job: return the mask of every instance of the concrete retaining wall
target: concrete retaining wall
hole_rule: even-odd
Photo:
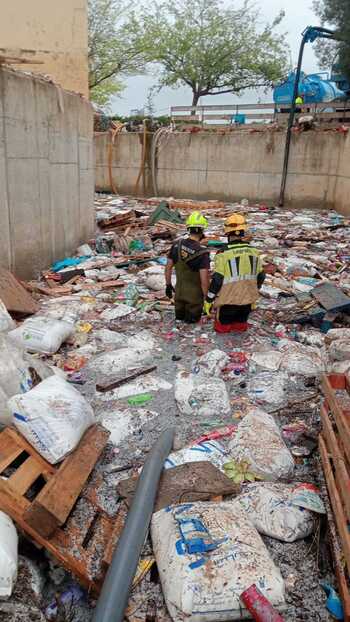
[[[7,69],[0,69],[0,265],[12,270],[19,276],[25,278],[32,276],[55,260],[66,256],[74,251],[79,243],[88,239],[94,229],[93,201],[94,193],[93,116],[90,104],[78,95],[65,91],[42,79]]]
[[[168,136],[167,143],[162,145],[158,160],[158,188],[160,196],[189,197],[202,199],[219,198],[229,201],[245,198],[255,201],[278,202],[285,138],[285,132],[267,130],[263,132],[238,131],[228,135],[212,134],[191,134],[177,133]],[[293,135],[285,203],[308,207],[335,208],[350,216],[350,136],[334,132],[317,131]],[[113,152],[113,178],[120,192],[133,194],[140,165],[141,147],[139,136],[134,134],[122,134],[117,137]],[[96,158],[96,189],[110,190],[108,170],[108,133],[95,136]],[[148,193],[153,194],[149,175],[146,189]]]

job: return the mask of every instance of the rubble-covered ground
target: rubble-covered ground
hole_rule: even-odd
[[[260,249],[268,273],[257,308],[250,316],[250,330],[244,335],[215,335],[211,319],[205,318],[197,326],[175,323],[172,304],[165,298],[163,271],[166,254],[173,240],[183,233],[181,225],[163,222],[149,227],[148,218],[156,206],[127,198],[99,195],[96,201],[98,229],[95,240],[88,241],[94,255],[73,267],[67,266],[59,274],[79,268],[85,272],[68,284],[52,279],[52,272],[45,273],[40,282],[48,291],[42,295],[32,282],[32,290],[41,304],[40,314],[58,318],[71,314],[75,321],[75,336],[62,346],[56,354],[41,359],[60,368],[92,405],[96,419],[111,431],[111,444],[99,466],[107,481],[106,504],[117,503],[115,485],[138,470],[159,433],[168,426],[176,426],[175,450],[181,448],[202,436],[229,425],[240,423],[253,405],[272,413],[295,460],[294,482],[320,483],[317,437],[320,427],[319,409],[320,401],[319,376],[324,370],[345,371],[350,367],[350,358],[337,350],[337,340],[327,339],[326,329],[350,327],[348,315],[339,313],[317,314],[317,303],[309,293],[323,281],[332,283],[347,293],[350,288],[350,232],[343,217],[333,212],[270,209],[262,205],[249,206],[245,200],[241,205],[209,206],[204,212],[209,220],[208,238],[220,242],[225,217],[234,210],[246,213],[254,245]],[[293,543],[285,543],[264,535],[264,540],[286,583],[287,610],[283,618],[288,622],[330,620],[320,582],[324,580],[336,586],[328,548],[325,518],[318,514],[315,534]],[[22,537],[20,545],[21,561],[16,591],[8,602],[0,605],[0,619],[9,622],[46,619],[40,615],[56,595],[63,592],[73,581],[67,574]],[[198,373],[198,358],[216,349],[225,352],[230,361],[218,375],[224,380],[230,402],[230,413],[213,407],[213,395],[210,409],[205,407],[206,396],[193,397],[188,414],[184,414],[175,400],[176,376],[181,371]],[[157,574],[154,570],[135,588],[126,616],[130,620],[168,618]],[[157,367],[153,372],[109,392],[97,392],[95,384],[106,384],[123,371],[150,365]],[[59,613],[55,620],[90,621],[94,602],[86,596],[68,612]],[[116,280],[123,281],[123,286],[103,288],[102,284]],[[114,467],[130,466],[125,471],[113,472]],[[212,260],[218,250],[210,246]],[[149,542],[143,554],[152,553]],[[219,440],[227,449],[228,438]],[[89,256],[89,247],[79,252]],[[311,316],[314,311],[317,316],[312,324]]]

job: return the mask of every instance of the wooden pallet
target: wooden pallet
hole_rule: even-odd
[[[76,450],[62,462],[60,466],[54,467],[44,460],[18,432],[8,427],[0,435],[0,474],[8,476],[7,480],[0,478],[0,509],[12,517],[19,527],[40,546],[45,548],[67,570],[76,576],[82,585],[97,595],[112,557],[115,545],[123,526],[127,511],[126,506],[115,506],[115,511],[110,511],[105,502],[107,486],[98,472],[91,474],[108,441],[109,433],[101,426],[95,425],[87,431]]]
[[[329,497],[333,513],[343,560],[337,555],[335,561],[335,568],[344,609],[344,622],[350,622],[350,595],[349,584],[350,562],[350,533],[347,526],[350,521],[350,380],[345,374],[332,374],[322,376],[322,388],[325,399],[321,408],[322,432],[319,438],[319,448]]]

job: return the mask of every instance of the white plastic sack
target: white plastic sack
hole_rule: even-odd
[[[124,304],[119,304],[105,310],[100,316],[101,319],[108,321],[116,320],[126,316],[134,312],[135,312],[135,308],[131,306]]]
[[[248,395],[251,400],[261,403],[268,404],[272,406],[281,406],[287,403],[287,399],[288,375],[284,372],[277,372],[263,371],[252,376],[248,383]]]
[[[333,341],[330,345],[328,350],[331,360],[336,361],[346,361],[350,360],[350,340],[346,341],[342,339],[338,339]]]
[[[273,417],[269,414],[260,409],[256,409],[250,413],[239,423],[236,434],[229,443],[229,451],[230,455],[233,460],[244,460],[248,462],[250,466],[250,470],[265,480],[272,481],[276,481],[281,478],[288,479],[293,475],[294,467],[293,457],[284,442],[279,429]]]
[[[18,535],[14,524],[10,517],[5,514],[4,512],[0,511],[0,598],[9,597],[11,595],[17,579],[18,559]]]
[[[325,337],[325,339],[326,343],[330,343],[336,340],[340,340],[349,342],[350,340],[350,328],[342,328],[338,329],[332,329],[328,331]]]
[[[4,304],[0,298],[0,333],[3,332],[7,332],[16,328],[16,324],[9,314]]]
[[[208,622],[245,619],[250,617],[240,602],[240,594],[255,582],[264,594],[275,607],[284,606],[284,582],[279,570],[274,564],[261,538],[244,513],[229,503],[202,503],[198,502],[174,506],[162,510],[152,515],[151,534],[153,547],[167,608],[174,622]]]
[[[161,378],[147,374],[136,379],[117,388],[107,392],[98,394],[98,400],[108,402],[112,400],[116,400],[123,399],[145,393],[162,391],[166,390],[168,391],[172,389],[172,384]]]
[[[7,404],[8,399],[14,395],[27,392],[32,388],[32,378],[29,369],[30,363],[24,359],[24,353],[21,348],[4,334],[0,335],[0,425],[11,425],[12,421],[11,413],[8,411]]]
[[[284,353],[281,368],[292,374],[298,374],[310,377],[317,376],[325,371],[325,364],[322,358],[322,350],[309,346],[287,340],[282,340],[279,345],[280,351]]]
[[[123,411],[117,410],[109,412],[103,415],[101,422],[104,427],[111,432],[109,439],[110,441],[117,446],[126,438],[136,430],[150,421],[159,416],[157,412],[149,410],[143,408],[136,411],[129,409]]]
[[[48,462],[55,464],[65,458],[78,444],[85,431],[94,423],[94,414],[91,407],[83,396],[73,387],[63,379],[55,375],[45,380],[27,393],[9,398],[8,407],[13,415],[13,423],[19,431]]]
[[[110,351],[94,357],[88,362],[86,369],[91,372],[97,373],[103,376],[115,376],[121,372],[144,363],[149,357],[149,351],[140,350],[134,350],[130,348],[121,348],[117,350]]]
[[[36,352],[51,355],[57,352],[61,346],[67,339],[73,335],[74,331],[74,325],[67,321],[52,319],[45,316],[37,316],[28,319],[19,327],[9,333],[9,337],[29,352]]]
[[[204,417],[210,416],[219,412],[222,415],[229,414],[231,409],[229,398],[225,384],[223,380],[219,378],[210,378],[201,374],[194,375],[182,370],[177,375],[175,381],[175,399],[179,409],[183,414],[190,415],[194,413]]]
[[[167,469],[182,465],[186,463],[195,462],[206,461],[210,462],[219,469],[224,472],[223,465],[229,461],[229,458],[226,450],[221,444],[213,440],[207,440],[209,441],[204,441],[171,453],[166,460],[164,464],[164,468]]]
[[[294,486],[282,484],[268,483],[252,483],[247,486],[247,491],[235,498],[233,502],[235,506],[238,504],[245,510],[249,519],[258,531],[260,533],[285,542],[292,542],[304,538],[313,533],[316,525],[313,513],[307,510],[298,507],[292,503],[292,498]]]
[[[218,349],[215,349],[198,358],[194,366],[197,367],[202,374],[209,376],[219,376],[221,372],[224,368],[229,362],[229,358],[225,352]]]
[[[277,371],[280,367],[283,356],[280,352],[271,350],[272,351],[258,352],[254,352],[250,360],[252,364],[253,363],[258,366],[271,371]]]
[[[114,346],[121,345],[119,346],[125,345],[126,341],[126,335],[121,333],[120,333],[104,328],[99,330],[94,331],[93,335],[97,342],[102,344],[104,346]]]

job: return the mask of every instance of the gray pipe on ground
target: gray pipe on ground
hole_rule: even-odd
[[[175,432],[174,428],[169,428],[163,432],[148,456],[140,475],[132,504],[122,533],[120,537],[95,610],[92,622],[123,622],[124,612],[127,605],[130,591],[151,519],[159,482],[165,460],[171,451]]]

